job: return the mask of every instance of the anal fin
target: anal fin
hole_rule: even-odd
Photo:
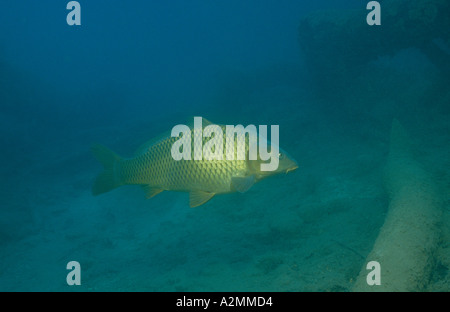
[[[215,194],[216,193],[212,193],[203,191],[191,191],[189,201],[190,199],[190,206],[191,208],[199,206],[204,204],[212,198]]]
[[[155,196],[163,191],[163,189],[155,187],[148,185],[143,185],[141,186],[145,193],[147,199],[151,198]]]

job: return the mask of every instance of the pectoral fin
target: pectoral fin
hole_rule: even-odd
[[[232,185],[238,192],[243,193],[247,191],[252,187],[255,182],[255,176],[253,175],[249,175],[251,176],[241,177],[232,177],[231,182]]]
[[[151,198],[155,196],[161,192],[163,191],[163,189],[155,187],[153,187],[149,185],[142,185],[142,188],[144,191],[147,199]]]
[[[212,198],[215,194],[216,193],[212,193],[203,191],[191,191],[190,194],[190,206],[191,208],[199,206],[204,204]]]

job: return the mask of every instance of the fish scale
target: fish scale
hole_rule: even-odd
[[[123,160],[119,163],[120,169],[120,180],[125,184],[145,184],[154,187],[159,187],[165,190],[184,191],[200,190],[217,193],[225,193],[230,192],[231,180],[232,176],[242,176],[246,174],[248,170],[247,165],[245,160],[226,160],[226,156],[225,143],[223,146],[224,153],[223,160],[181,160],[177,161],[172,158],[171,151],[172,145],[178,138],[169,137],[148,148],[144,153],[135,158]],[[194,145],[194,136],[200,134],[194,134],[191,141],[192,155],[201,155],[202,150]],[[210,138],[203,137],[203,146]],[[208,154],[203,155],[206,158]],[[246,151],[248,147],[246,143]]]

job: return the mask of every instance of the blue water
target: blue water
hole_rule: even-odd
[[[442,19],[443,9],[414,36],[396,28],[388,14],[382,26],[366,26],[366,1],[213,1],[81,1],[81,26],[69,26],[66,22],[67,11],[65,1],[3,1],[0,5],[0,123],[1,164],[0,249],[0,291],[350,291],[374,244],[388,210],[389,200],[383,182],[383,171],[389,148],[389,132],[393,118],[398,118],[412,136],[418,157],[443,190],[442,243],[436,250],[436,269],[426,289],[450,291],[448,246],[450,169],[450,132],[449,53],[449,34],[442,30],[448,19]],[[101,143],[128,158],[140,144],[178,125],[199,115],[219,124],[280,125],[280,145],[299,163],[299,170],[260,181],[245,194],[236,193],[217,196],[205,205],[190,209],[187,193],[165,192],[147,201],[140,187],[126,186],[94,198],[90,191],[101,166],[90,153],[92,143]],[[73,260],[81,263],[81,286],[68,286],[66,264]],[[386,38],[372,47],[370,38]],[[332,23],[350,16],[348,24]],[[381,1],[383,13],[391,5]],[[412,40],[400,40],[411,35]]]

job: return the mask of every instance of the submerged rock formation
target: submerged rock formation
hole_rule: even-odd
[[[386,2],[381,2],[381,26],[370,26],[365,22],[368,12],[364,6],[357,10],[325,11],[318,11],[302,19],[299,28],[299,43],[308,68],[311,79],[322,95],[335,97],[341,88],[348,88],[349,81],[365,69],[365,65],[372,60],[385,55],[392,55],[402,49],[414,47],[420,49],[440,71],[446,81],[450,81],[450,18],[450,2],[446,0],[421,0],[415,1],[397,0]]]
[[[376,261],[380,264],[381,285],[368,285],[366,279],[369,272],[364,265],[354,285],[353,291],[425,291],[431,279],[431,274],[435,264],[435,255],[440,237],[439,221],[442,214],[442,197],[430,174],[414,158],[407,133],[397,120],[394,120],[391,132],[391,139],[388,160],[385,170],[385,184],[390,200],[387,216],[374,245],[365,262]]]

